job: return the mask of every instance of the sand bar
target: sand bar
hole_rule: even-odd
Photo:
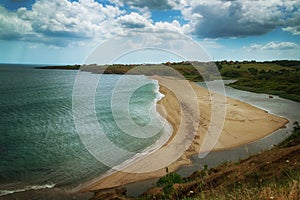
[[[217,151],[237,147],[246,144],[264,137],[279,129],[284,127],[288,120],[272,114],[243,102],[217,94],[211,93],[206,89],[202,88],[191,82],[187,85],[185,80],[180,80],[170,77],[155,76],[150,78],[157,79],[160,85],[160,92],[166,96],[160,101],[157,109],[167,120],[173,127],[173,134],[167,143],[161,148],[146,157],[135,162],[121,171],[116,171],[108,176],[97,178],[82,185],[80,191],[90,191],[111,188],[138,181],[164,176],[167,173],[165,167],[168,167],[169,172],[174,171],[183,165],[187,165],[191,163],[189,156],[199,154],[201,149],[203,149],[203,142],[207,135],[209,127],[214,125],[215,123],[211,121],[212,117],[212,108],[217,109],[212,107],[212,96],[226,100],[225,104],[226,110],[223,126],[219,127],[221,131],[214,144],[213,151]]]

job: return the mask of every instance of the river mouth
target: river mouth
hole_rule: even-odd
[[[189,166],[181,166],[176,172],[185,178],[194,172],[207,166],[210,168],[215,167],[225,162],[236,162],[265,150],[271,149],[275,145],[281,142],[291,134],[293,129],[293,122],[300,120],[300,113],[295,112],[295,110],[300,110],[300,103],[285,99],[275,96],[271,99],[269,98],[269,94],[262,94],[244,91],[235,89],[229,86],[225,86],[226,96],[245,102],[268,112],[288,119],[289,121],[285,128],[280,129],[265,137],[256,141],[237,147],[230,149],[210,152],[206,157],[200,159],[199,155],[195,155],[191,156],[192,164]],[[143,181],[135,183],[127,184],[126,186],[128,195],[137,197],[147,190],[154,186],[158,179],[152,179]],[[201,87],[207,88],[205,82],[200,82],[197,84]],[[224,80],[225,85],[233,82],[236,80]],[[209,81],[212,85],[217,82],[223,80],[217,80],[215,81]],[[217,88],[216,86],[211,88]]]
[[[269,98],[269,94],[264,94],[256,93],[245,91],[235,89],[229,86],[225,86],[226,96],[242,101],[264,110],[268,112],[285,118],[289,120],[289,123],[284,127],[263,138],[245,145],[238,147],[226,150],[210,152],[205,158],[200,159],[197,155],[191,156],[192,162],[193,160],[193,165],[188,167],[182,167],[177,172],[183,176],[189,176],[193,172],[197,170],[202,169],[206,165],[211,168],[219,165],[227,161],[232,162],[238,161],[260,152],[271,148],[275,145],[281,142],[291,134],[293,130],[293,122],[300,120],[300,113],[294,110],[300,110],[300,103],[293,101],[281,98],[277,96],[273,96],[273,98]],[[232,83],[235,80],[223,80],[224,84]],[[197,83],[202,87],[206,87],[204,82]],[[211,85],[218,81],[211,81]]]
[[[226,161],[235,161],[269,148],[283,140],[289,135],[292,129],[294,121],[296,121],[300,119],[299,113],[296,113],[295,110],[300,110],[300,104],[292,101],[280,98],[276,96],[269,100],[269,94],[259,94],[237,90],[227,86],[226,89],[227,96],[246,102],[269,112],[286,118],[290,121],[287,125],[287,128],[276,131],[272,134],[262,139],[240,147],[228,150],[216,152],[212,152],[202,159],[201,159],[196,155],[192,156],[193,165],[188,167],[181,167],[177,172],[183,176],[188,176],[196,170],[200,169],[206,165],[209,167],[213,167]],[[56,100],[60,106],[68,103],[71,97],[64,94],[70,94],[70,89],[72,85],[72,81],[76,74],[76,71],[72,72],[68,71],[63,72],[54,70],[53,71],[43,70],[43,72],[38,70],[24,69],[24,73],[30,75],[34,75],[35,73],[39,73],[38,79],[36,83],[40,82],[42,83],[49,79],[50,80],[54,77],[60,80],[52,80],[56,83],[59,81],[62,83],[54,86],[60,86],[63,84],[65,90],[59,90],[65,95],[65,99],[56,98]],[[29,194],[34,196],[39,195],[50,195],[55,194],[55,196],[59,197],[59,195],[67,197],[63,199],[72,199],[74,194],[68,194],[65,190],[56,187],[52,189],[47,188],[39,190],[31,190],[27,192],[20,192],[15,196],[24,197],[28,196]],[[128,191],[128,195],[137,196],[151,187],[156,181],[156,179],[152,179],[126,185]],[[58,122],[64,121],[67,125],[72,121],[65,121],[66,117],[57,117]],[[53,91],[51,95],[52,99],[56,95],[57,88],[53,87],[50,91]],[[39,173],[48,169],[46,168],[39,168],[39,170],[33,171]],[[95,177],[94,168],[91,168],[91,177]],[[71,113],[64,112],[60,113],[57,114],[65,116],[66,114],[70,115]],[[153,94],[157,94],[157,89],[152,87]],[[19,77],[18,81],[23,81],[23,74]],[[26,102],[26,95],[22,100]],[[67,108],[71,105],[67,104],[64,108]],[[79,158],[87,158],[86,156],[78,157]],[[35,89],[36,85],[35,85],[30,88]],[[49,90],[43,90],[46,94]],[[50,112],[44,112],[46,116]],[[80,199],[81,193],[78,197],[75,199]],[[91,195],[91,192],[84,195]],[[90,163],[93,159],[89,158]],[[44,111],[48,111],[46,107]],[[100,168],[96,164],[95,167]],[[11,195],[7,195],[8,199]],[[68,80],[64,77],[69,77]],[[69,78],[71,72],[72,76]],[[32,94],[36,94],[33,91]],[[47,124],[44,125],[48,127]]]

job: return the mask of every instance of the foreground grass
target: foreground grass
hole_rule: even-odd
[[[236,163],[227,162],[215,168],[208,169],[207,165],[203,170],[196,171],[189,178],[183,178],[175,173],[169,173],[164,177],[160,178],[155,186],[140,197],[134,198],[126,196],[126,188],[119,189],[114,192],[104,192],[102,191],[96,192],[92,200],[107,199],[113,199],[126,200],[130,199],[147,200],[172,200],[176,199],[191,200],[264,200],[272,199],[281,200],[300,200],[300,128],[299,123],[295,122],[293,134],[277,146],[272,149],[253,156]]]
[[[226,200],[230,199],[253,200],[265,200],[269,199],[284,200],[299,200],[300,194],[300,184],[299,180],[290,180],[285,183],[277,183],[273,182],[267,185],[259,187],[254,187],[250,185],[245,185],[240,188],[234,188],[230,190],[226,189],[222,189],[206,191],[201,193],[196,197],[190,198],[192,197],[186,197],[182,199],[187,200],[210,200],[208,199],[215,200]]]
[[[184,183],[180,183],[174,182],[174,175],[161,178],[160,181],[165,183],[165,185],[160,184],[161,188],[154,188],[146,193],[141,199],[180,199],[191,200],[197,199],[201,200],[208,199],[216,200],[239,199],[243,200],[270,199],[282,199],[296,200],[300,199],[300,127],[297,121],[294,125],[293,134],[284,141],[274,148],[236,163],[227,162],[218,167],[211,169],[206,169],[194,172],[190,177],[183,179]]]
[[[187,191],[183,194],[179,185],[174,185],[172,189],[168,186],[168,191],[164,188],[159,196],[148,196],[138,199],[142,200],[153,199],[166,199],[203,200],[211,199],[212,200],[225,200],[229,199],[252,200],[264,200],[268,199],[287,200],[285,199],[294,200],[298,200],[300,196],[300,176],[299,169],[297,170],[290,171],[287,169],[286,175],[279,178],[269,179],[261,176],[259,181],[255,183],[248,183],[247,181],[241,182],[237,181],[233,184],[226,185],[226,183],[223,183],[224,186],[218,186],[215,188],[212,186],[209,187],[205,186],[203,182],[192,183],[198,187],[195,191],[193,190]],[[255,176],[259,176],[258,172]],[[189,182],[185,183],[189,185]]]

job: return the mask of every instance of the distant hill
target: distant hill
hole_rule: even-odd
[[[300,102],[300,61],[279,60],[277,61],[267,61],[263,62],[249,61],[244,61],[240,62],[236,61],[199,62],[172,62],[163,63],[160,65],[155,64],[135,65],[113,64],[115,65],[102,66],[94,64],[88,65],[76,65],[56,66],[36,67],[39,69],[52,69],[75,70],[80,70],[94,73],[109,74],[141,74],[146,75],[179,76],[180,73],[185,79],[196,82],[219,79],[221,75],[223,79],[234,79],[238,81],[229,85],[237,89],[260,93],[264,93],[273,95],[277,95],[281,97]]]

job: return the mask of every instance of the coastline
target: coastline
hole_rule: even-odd
[[[157,110],[173,127],[173,133],[169,140],[158,150],[146,157],[139,160],[132,165],[127,166],[126,172],[122,171],[116,171],[107,176],[102,177],[83,185],[80,190],[82,192],[117,187],[128,183],[137,182],[142,180],[160,177],[166,174],[165,168],[151,171],[151,168],[155,169],[155,163],[159,163],[167,156],[170,156],[164,152],[171,152],[168,150],[184,152],[176,161],[166,167],[168,167],[169,172],[174,171],[183,165],[187,165],[191,163],[190,156],[198,154],[209,125],[211,117],[211,103],[209,99],[210,93],[205,89],[190,81],[191,86],[195,92],[199,104],[200,116],[200,124],[195,125],[193,120],[190,122],[182,122],[181,118],[183,113],[181,109],[186,109],[190,112],[189,102],[192,98],[183,97],[179,99],[183,102],[178,102],[175,95],[163,85],[171,84],[184,95],[186,91],[181,86],[181,80],[168,77],[161,77],[155,76],[150,78],[157,80],[160,85],[160,92],[166,96],[158,102]],[[219,151],[240,146],[264,137],[285,126],[289,121],[276,115],[270,114],[263,110],[257,108],[246,103],[227,97],[226,100],[227,112],[223,129],[219,139],[212,151]],[[192,143],[183,149],[178,147],[187,145],[184,141],[187,136],[185,135],[194,136]],[[139,174],[139,170],[146,167],[149,172]],[[180,109],[180,104],[185,106]],[[192,130],[196,130],[196,135]],[[178,132],[179,128],[182,130]]]

